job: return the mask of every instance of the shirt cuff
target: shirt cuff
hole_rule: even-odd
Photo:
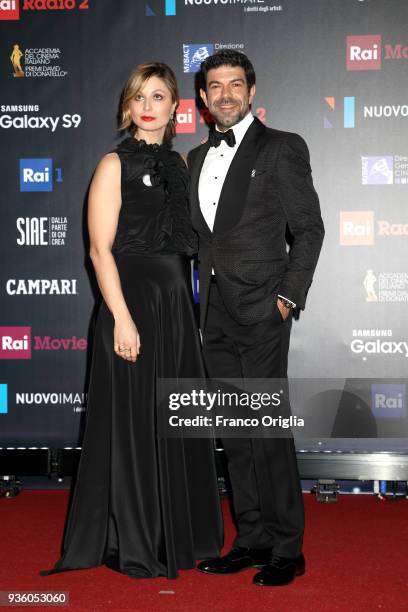
[[[287,301],[291,303],[293,306],[293,308],[296,308],[296,304],[291,300],[287,298],[286,297],[279,294],[278,293],[278,297],[282,298],[282,299]]]

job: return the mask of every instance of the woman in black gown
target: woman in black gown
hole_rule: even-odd
[[[104,565],[133,577],[177,577],[179,569],[193,568],[197,559],[218,556],[222,541],[222,526],[211,439],[164,439],[157,435],[158,405],[155,391],[158,378],[183,378],[204,377],[198,333],[193,312],[189,256],[196,250],[196,237],[190,224],[187,195],[187,171],[183,160],[169,145],[174,126],[173,116],[179,100],[175,75],[165,64],[142,64],[131,74],[124,91],[122,108],[123,128],[130,127],[132,135],[121,142],[115,152],[106,155],[98,165],[90,190],[88,219],[91,247],[90,253],[103,298],[96,323],[88,401],[87,419],[77,480],[68,519],[61,557],[52,569],[43,571],[41,575]]]

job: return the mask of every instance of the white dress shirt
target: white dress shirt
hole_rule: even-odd
[[[207,224],[212,232],[220,196],[223,185],[230,166],[238,148],[242,141],[248,129],[254,120],[254,116],[249,112],[243,119],[232,127],[236,141],[234,146],[230,147],[223,139],[218,147],[211,146],[208,151],[203,164],[199,180],[198,192],[199,198],[200,208]],[[220,131],[216,126],[215,130]],[[283,296],[279,296],[286,300]],[[214,269],[212,273],[214,276]]]
[[[200,208],[209,228],[213,231],[214,222],[221,192],[228,170],[237,150],[254,118],[252,114],[248,113],[242,120],[233,126],[233,130],[236,142],[234,147],[230,147],[223,139],[218,147],[210,147],[208,151],[202,167],[199,182],[199,196]]]

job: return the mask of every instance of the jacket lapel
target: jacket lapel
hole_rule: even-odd
[[[210,145],[209,145],[208,141],[200,147],[199,147],[195,156],[190,173],[190,198],[191,214],[194,227],[199,231],[204,231],[211,235],[212,233],[204,218],[200,207],[198,191],[200,174],[201,174],[201,170]]]
[[[237,224],[242,216],[246,201],[247,194],[251,177],[251,172],[254,166],[262,136],[266,130],[264,126],[256,117],[246,132],[246,133],[237,150],[227,173],[221,192],[214,223],[213,234],[224,232]]]

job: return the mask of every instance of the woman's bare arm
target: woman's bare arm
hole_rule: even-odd
[[[140,349],[140,338],[124,298],[117,267],[111,251],[117,228],[119,213],[121,206],[121,167],[119,158],[116,153],[111,153],[104,156],[98,165],[91,184],[88,203],[88,227],[90,239],[90,255],[102,295],[115,320],[114,343],[115,352],[129,361],[134,361]],[[130,349],[126,351],[119,351],[119,347]]]

